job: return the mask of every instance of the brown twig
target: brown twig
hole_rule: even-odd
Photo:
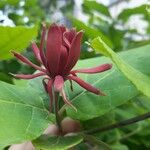
[[[134,123],[144,120],[150,118],[150,112],[146,113],[145,113],[139,116],[134,117],[130,119],[125,120],[109,125],[102,128],[98,128],[85,131],[82,132],[85,134],[94,134],[99,132],[100,133],[107,131],[108,131],[112,130],[116,128],[120,128]]]

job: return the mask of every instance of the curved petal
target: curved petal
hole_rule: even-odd
[[[104,64],[93,68],[81,69],[74,70],[70,72],[71,74],[74,73],[82,73],[93,74],[103,72],[112,68],[112,64]]]
[[[60,54],[61,52],[60,57],[59,66],[58,73],[61,74],[62,74],[62,73],[64,70],[65,65],[66,65],[68,54],[67,50],[65,46],[61,46],[61,49]]]
[[[65,92],[63,88],[64,84],[64,80],[62,76],[59,75],[55,77],[54,84],[54,90],[57,92],[61,93],[62,98],[63,96],[63,101],[68,105],[72,107],[76,112],[77,110],[67,98]]]
[[[71,45],[72,41],[76,35],[76,30],[73,28],[71,29],[70,30],[65,32],[64,35],[64,37],[68,40]]]
[[[46,25],[43,24],[42,29],[42,37],[41,38],[39,50],[40,50],[40,56],[45,67],[47,67],[47,63],[46,58],[44,52],[44,43],[45,45],[44,41],[45,43],[46,29]]]
[[[79,58],[80,55],[81,41],[83,33],[82,31],[80,32],[78,32],[76,36],[74,38],[71,45],[69,52],[67,63],[64,70],[64,75],[67,74],[68,74],[68,73],[74,66]]]
[[[9,73],[12,75],[17,78],[24,79],[32,79],[40,76],[47,75],[45,73],[41,72],[40,73],[32,74],[33,75],[25,74],[15,74]]]
[[[46,46],[46,56],[48,64],[50,74],[53,76],[55,76],[57,74],[58,70],[60,55],[60,51],[62,43],[62,34],[61,29],[56,25],[54,24],[50,26],[48,33],[47,41]]]
[[[40,63],[42,63],[42,62],[39,49],[36,44],[37,43],[32,42],[32,44],[31,45],[35,56]]]
[[[34,68],[43,72],[46,72],[46,70],[32,63],[32,62],[22,55],[13,51],[12,50],[13,55],[18,59],[24,63]]]
[[[86,89],[86,90],[91,92],[97,95],[101,95],[105,96],[105,94],[103,93],[98,89],[92,86],[91,84],[87,83],[79,78],[75,76],[68,76],[67,79],[72,80],[76,82],[82,87]]]
[[[77,111],[76,107],[72,105],[71,101],[67,99],[64,89],[62,88],[61,92],[60,92],[63,98],[64,103],[70,106],[71,107],[77,112]]]

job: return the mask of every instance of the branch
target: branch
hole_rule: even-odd
[[[59,129],[60,134],[62,134],[62,133],[61,121],[60,116],[58,112],[59,110],[58,106],[59,108],[58,103],[59,105],[58,100],[59,94],[58,93],[54,91],[54,88],[53,90],[53,98],[54,102],[55,112],[56,122]]]
[[[112,130],[116,128],[120,128],[125,126],[128,125],[141,121],[146,119],[150,118],[150,112],[143,114],[139,116],[131,118],[132,119],[129,119],[115,123],[102,128],[98,128],[85,131],[83,131],[83,133],[88,134],[93,134],[99,132],[99,133]]]

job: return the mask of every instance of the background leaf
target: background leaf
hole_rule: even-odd
[[[91,44],[93,48],[97,51],[101,52],[102,53],[106,56],[110,57],[117,66],[132,83],[136,86],[139,91],[140,91],[145,95],[149,97],[150,97],[150,77],[149,77],[145,75],[139,71],[135,69],[125,62],[112,50],[111,49],[111,48],[106,45],[100,37],[99,37],[95,39],[94,39]]]
[[[137,6],[139,7],[125,9],[119,14],[118,19],[120,19],[124,21],[124,22],[128,20],[131,15],[140,14],[147,16],[148,16],[148,11],[147,13],[146,7],[147,9],[150,5],[149,5],[143,4],[145,5]]]
[[[1,32],[0,37],[0,59],[8,59],[12,57],[13,56],[10,52],[10,50],[14,50],[20,52],[24,50],[29,44],[32,40],[36,38],[37,34],[38,27],[36,26],[31,28],[27,27],[20,26],[14,27],[6,27],[0,26],[0,34]]]
[[[69,99],[72,101],[73,105],[77,108],[78,112],[74,112],[71,108],[67,107],[67,115],[68,115],[73,118],[81,120],[86,120],[94,118],[103,115],[116,107],[125,103],[139,94],[141,94],[139,92],[133,84],[113,65],[113,68],[110,70],[100,74],[88,75],[80,75],[81,78],[90,83],[94,86],[101,89],[102,91],[106,93],[106,96],[98,96],[86,91],[79,86],[77,84],[73,83],[74,88],[74,92],[71,92],[70,88],[69,87],[69,82],[67,85],[66,91],[68,94]],[[150,75],[150,60],[149,62],[150,57],[149,48],[150,50],[150,45],[147,45],[147,46],[134,49],[129,51],[123,52],[119,54],[124,60],[140,71],[145,74]],[[109,59],[105,57],[100,57],[102,58],[97,58],[84,60],[79,62],[76,68],[80,68],[93,67],[107,62],[111,63]]]

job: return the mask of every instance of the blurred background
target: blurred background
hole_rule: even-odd
[[[131,49],[137,47],[145,45],[149,43],[150,44],[150,0],[0,0],[0,80],[13,84],[16,82],[9,74],[9,72],[14,73],[32,73],[35,71],[34,69],[22,64],[15,59],[10,53],[11,49],[17,50],[22,53],[30,59],[34,63],[38,64],[34,58],[30,45],[31,40],[36,40],[39,45],[40,36],[41,32],[41,26],[42,22],[46,22],[48,24],[55,22],[61,24],[63,24],[70,28],[75,27],[79,30],[83,30],[85,31],[83,39],[80,59],[84,59],[101,56],[87,46],[86,41],[90,42],[94,37],[101,36],[104,41],[115,51],[118,52]],[[150,144],[148,138],[149,136],[147,123],[144,124],[145,132],[141,132],[134,137],[130,138],[123,143],[127,145],[121,145],[119,140],[116,144],[114,150],[127,150],[129,146],[131,150],[132,149],[138,149],[139,147],[143,150],[146,149],[150,149]],[[104,135],[102,140],[106,141],[110,140],[110,143],[119,137],[118,132],[112,132],[108,135]],[[128,107],[130,110],[131,105],[127,104],[123,108],[125,111]],[[15,41],[14,36],[15,36],[20,45],[15,46]],[[129,116],[129,114],[122,113],[123,116]],[[136,131],[140,130],[139,125],[136,129]],[[135,130],[132,128],[128,128],[128,130]],[[3,31],[6,29],[8,31]]]
[[[37,42],[39,39],[41,31],[40,29],[42,21],[49,24],[55,22],[60,24],[64,24],[68,27],[76,27],[78,31],[82,29],[85,31],[84,36],[82,47],[81,59],[96,57],[97,55],[84,41],[89,41],[97,36],[101,36],[106,43],[115,51],[121,51],[129,49],[140,46],[146,44],[150,42],[150,13],[149,0],[90,0],[0,0],[0,26],[9,26],[13,27],[18,26],[38,26],[37,32],[38,30]],[[31,68],[21,64],[9,54],[9,57],[3,57],[2,50],[0,50],[0,80],[7,81],[5,82],[13,83],[11,76],[8,75],[9,72],[16,73],[22,72],[23,73],[31,73],[35,71]],[[19,51],[36,63],[33,56],[30,45],[30,41],[21,49],[20,47]],[[0,49],[3,49],[2,45],[5,37],[1,33],[0,38],[0,42],[1,46]],[[9,53],[10,49],[7,52]],[[7,36],[10,34],[9,32]]]

